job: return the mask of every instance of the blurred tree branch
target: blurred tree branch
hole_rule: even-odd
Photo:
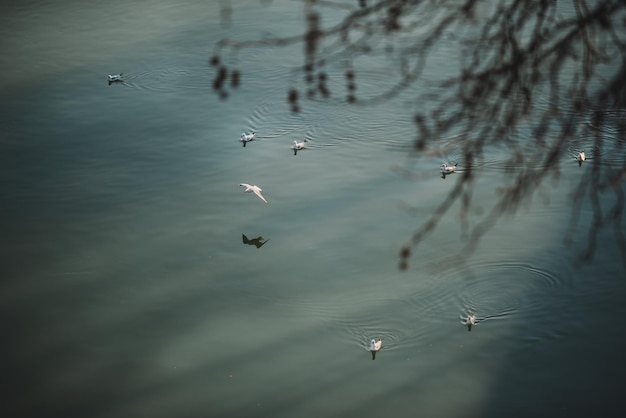
[[[456,184],[435,212],[412,235],[400,252],[400,269],[407,269],[412,250],[430,234],[457,200],[461,203],[461,223],[468,238],[461,256],[471,255],[480,239],[503,214],[515,212],[523,201],[530,199],[545,179],[560,176],[560,166],[573,138],[589,135],[593,137],[591,167],[582,177],[576,191],[567,241],[580,229],[579,216],[586,201],[591,206],[594,216],[588,231],[585,258],[593,257],[601,227],[612,227],[626,267],[626,242],[624,236],[624,179],[626,175],[625,139],[626,127],[626,0],[508,0],[487,2],[474,0],[303,0],[306,24],[300,33],[284,37],[241,40],[223,39],[217,43],[210,61],[216,70],[213,88],[223,98],[240,83],[240,75],[235,65],[238,52],[249,48],[282,47],[301,44],[303,48],[303,64],[292,70],[302,75],[303,83],[286,86],[288,102],[293,112],[299,112],[304,90],[306,99],[365,105],[391,100],[412,87],[416,102],[426,103],[414,116],[418,134],[413,143],[412,152],[417,157],[436,145],[436,138],[462,133],[463,171],[456,178]],[[476,181],[473,171],[485,147],[494,144],[507,146],[512,167],[510,186],[500,192],[498,202],[472,227],[467,218]],[[357,97],[359,58],[382,55],[390,62],[388,77],[394,81],[384,92],[371,97]],[[452,76],[433,75],[428,61],[443,42],[458,42],[466,53],[461,57],[458,71]],[[327,71],[343,72],[345,93],[329,88]],[[534,144],[521,143],[515,135],[520,126],[532,130]],[[345,14],[338,23],[325,27],[321,24],[324,13]],[[611,131],[617,139],[608,142],[603,134]],[[434,88],[425,89],[414,86],[419,81]],[[607,200],[614,203],[609,209],[601,207]],[[565,7],[571,12],[565,18],[560,11]]]

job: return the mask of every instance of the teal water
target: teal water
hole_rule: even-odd
[[[601,231],[595,258],[586,264],[578,260],[587,236],[574,234],[572,247],[564,245],[572,209],[572,192],[590,165],[579,166],[564,154],[561,177],[543,182],[536,197],[514,215],[503,217],[464,264],[453,263],[463,246],[459,207],[453,207],[432,236],[415,250],[408,271],[398,271],[398,252],[416,228],[435,210],[456,181],[454,175],[440,178],[439,163],[462,158],[458,137],[442,138],[446,152],[416,158],[409,153],[415,129],[410,91],[389,102],[367,106],[305,102],[300,114],[291,114],[285,97],[292,66],[300,63],[299,48],[271,48],[242,52],[238,59],[243,84],[224,101],[211,90],[215,69],[207,64],[215,42],[225,36],[241,39],[292,33],[303,25],[300,1],[234,1],[229,25],[222,24],[219,2],[133,2],[16,2],[1,7],[2,50],[0,169],[3,262],[0,307],[5,326],[3,380],[9,390],[5,407],[11,416],[170,417],[215,417],[248,416],[286,417],[378,415],[444,417],[554,416],[611,411],[620,404],[626,342],[621,333],[626,287],[624,264],[610,228]],[[511,168],[503,150],[489,148],[479,169],[471,222],[491,207]],[[359,94],[372,95],[387,85],[384,62],[370,61],[359,71]],[[452,43],[437,52],[434,68],[459,54]],[[241,182],[261,185],[268,204],[241,189]],[[469,333],[459,318],[474,309],[480,323]],[[383,337],[385,346],[373,362],[368,349],[372,337]],[[238,136],[254,128],[258,138],[243,149]],[[241,235],[268,240],[261,248],[243,244]],[[580,220],[585,229],[592,223],[592,209],[584,205]],[[306,137],[309,148],[294,155],[289,145]],[[106,74],[124,72],[125,82],[108,86]],[[615,134],[607,130],[605,142],[618,141]],[[571,149],[592,140],[580,137]],[[331,83],[343,80],[330,74]]]

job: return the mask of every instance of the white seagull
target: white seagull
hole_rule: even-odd
[[[250,134],[244,133],[243,132],[240,138],[240,142],[241,140],[243,144],[243,147],[245,147],[247,143],[253,141],[254,139],[255,133],[254,129]]]
[[[582,162],[586,160],[586,156],[584,151],[582,151],[578,154],[577,158],[578,164],[579,162],[579,168],[582,164]]]
[[[380,351],[382,347],[382,338],[377,339],[379,340],[373,339],[371,340],[370,345],[370,350],[372,354],[372,360],[376,360],[375,359],[376,352]]]
[[[296,155],[298,150],[301,150],[305,148],[305,144],[307,141],[305,138],[302,142],[297,142],[295,139],[291,148],[294,150],[294,155]]]
[[[450,174],[456,171],[456,167],[458,163],[453,164],[455,165],[449,166],[445,163],[442,163],[440,167],[440,170],[442,174]]]
[[[471,331],[472,326],[475,325],[476,321],[475,314],[474,312],[471,312],[467,317],[465,320],[465,324],[467,325],[468,329],[468,331]]]
[[[247,188],[243,191],[246,193],[254,193],[262,200],[266,203],[268,203],[261,193],[262,189],[259,187],[255,185],[245,184],[247,183],[241,183],[240,186],[243,186]]]
[[[118,74],[112,74],[114,75],[109,74],[108,77],[108,81],[109,85],[112,83],[117,82],[121,82],[123,81],[122,77],[122,73]]]

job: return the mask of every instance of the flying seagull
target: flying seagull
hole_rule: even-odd
[[[268,203],[261,193],[262,189],[259,187],[255,185],[245,184],[247,183],[241,183],[240,186],[243,186],[247,188],[243,191],[246,193],[254,193],[262,200],[266,203]]]

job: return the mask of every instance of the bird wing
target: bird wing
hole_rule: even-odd
[[[268,203],[266,199],[265,199],[261,193],[261,189],[257,187],[254,191],[255,194],[266,203]]]
[[[259,237],[260,238],[256,239],[260,241],[257,241],[255,245],[256,245],[257,248],[259,248],[269,241],[269,239],[265,241],[262,242],[259,240],[263,238]]]

